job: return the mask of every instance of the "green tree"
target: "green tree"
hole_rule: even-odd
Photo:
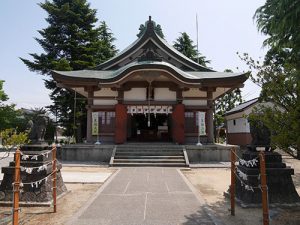
[[[14,104],[9,105],[1,104],[0,105],[0,131],[11,128],[13,128],[19,131],[24,131],[26,128],[26,122],[21,111],[21,110],[16,109]]]
[[[156,34],[160,37],[164,39],[165,36],[164,36],[161,26],[162,25],[156,24],[154,29]],[[146,28],[144,24],[141,24],[139,28],[139,34],[138,32],[137,36],[139,39],[143,34],[145,32]]]
[[[266,61],[262,63],[254,60],[246,54],[240,57],[247,63],[250,69],[257,72],[255,76],[251,74],[250,79],[262,88],[259,99],[260,102],[270,102],[275,105],[271,107],[263,107],[263,106],[256,110],[255,114],[252,116],[252,120],[261,120],[271,132],[271,145],[285,149],[292,148],[297,150],[298,159],[300,156],[300,127],[299,123],[300,119],[299,86],[300,88],[299,81],[300,73],[296,68],[289,63],[284,63],[282,64],[277,61],[273,64]]]
[[[267,35],[269,37],[264,41],[264,45],[271,47],[272,51],[269,53],[274,53],[275,49],[279,51],[285,49],[289,51],[289,56],[286,58],[293,58],[299,62],[300,52],[300,23],[299,25],[300,17],[300,0],[267,0],[265,4],[257,9],[253,18],[256,19],[258,28],[262,33]]]
[[[300,12],[300,2],[296,0],[267,0],[264,5],[258,8],[254,16],[257,22],[258,28],[260,31],[268,36],[263,44],[270,48],[267,53],[263,63],[254,60],[246,54],[240,57],[247,63],[250,69],[257,72],[255,76],[253,75],[249,78],[263,89],[258,100],[266,102],[271,102],[275,105],[272,107],[261,107],[257,113],[256,119],[260,120],[268,127],[271,132],[271,143],[283,149],[292,148],[296,149],[299,160],[300,158],[300,102],[299,98],[300,88],[300,69],[299,65],[300,47],[300,34],[299,30]]]
[[[45,19],[48,23],[48,27],[38,31],[42,38],[35,38],[45,52],[41,54],[34,53],[30,55],[32,60],[21,58],[21,59],[31,71],[38,72],[43,75],[50,75],[51,70],[65,70],[65,71],[86,69],[95,67],[98,64],[112,57],[117,51],[115,47],[112,43],[114,40],[113,36],[105,22],[101,22],[99,27],[94,26],[98,20],[96,17],[96,10],[90,8],[90,4],[85,0],[54,0],[40,3],[40,7],[46,11],[49,16]],[[85,100],[81,98],[77,100],[75,108],[74,92],[57,87],[56,84],[50,76],[45,81],[45,86],[52,91],[50,97],[54,104],[49,108],[52,112],[57,114],[60,124],[66,128],[66,135],[75,134],[75,131],[81,124],[86,125],[86,117]],[[78,129],[76,133],[81,133]],[[73,115],[76,117],[74,122]]]
[[[6,93],[4,92],[3,87],[4,80],[0,80],[0,103],[4,101],[7,101],[8,99],[8,97]]]
[[[28,143],[29,143],[28,136],[29,135],[25,132],[19,132],[19,133],[14,129],[10,128],[12,129],[6,129],[0,132],[0,137],[2,141],[2,145],[5,146],[3,147],[10,150],[15,147],[18,146]]]
[[[206,67],[210,62],[210,60],[207,60],[205,56],[203,56],[198,52],[197,54],[197,49],[195,45],[193,45],[193,41],[186,32],[182,32],[180,36],[178,37],[174,43],[173,47],[180,52],[186,56],[194,61],[199,63],[201,65]]]
[[[0,131],[2,131],[6,129],[13,128],[18,130],[21,131],[25,130],[25,121],[21,111],[16,109],[14,104],[5,104],[5,102],[9,99],[7,95],[4,91],[3,88],[3,83],[5,82],[0,80]]]

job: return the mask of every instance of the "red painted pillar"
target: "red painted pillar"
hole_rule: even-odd
[[[178,104],[174,106],[174,107],[172,115],[172,131],[173,141],[179,144],[184,144],[185,135],[184,132],[185,116],[184,118],[185,108],[184,104]]]
[[[122,104],[117,104],[115,107],[116,118],[115,125],[115,143],[117,144],[121,144],[125,142],[126,142],[127,132],[127,111],[126,106],[125,106]]]

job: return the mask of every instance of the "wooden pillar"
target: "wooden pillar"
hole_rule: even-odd
[[[87,141],[88,143],[92,143],[92,113],[93,97],[93,90],[92,88],[88,88],[87,90],[88,92],[88,96],[87,113],[87,136],[86,134]]]
[[[119,104],[122,104],[123,103],[124,95],[124,90],[120,88],[120,89],[117,90],[118,92],[117,100]]]
[[[115,143],[117,144],[121,144],[125,142],[126,142],[127,134],[127,110],[125,105],[121,104],[117,104],[115,107],[116,120],[115,125]]]
[[[235,189],[236,181],[235,177],[236,165],[235,166],[236,158],[236,149],[233,147],[230,152],[231,154],[231,180],[230,191],[231,209],[231,215],[234,216],[235,216],[235,193],[236,187]]]
[[[185,111],[185,107],[184,104],[178,104],[174,106],[174,107],[172,115],[172,131],[173,141],[176,143],[180,144],[184,144],[185,138],[185,134],[184,129],[185,119],[184,115]]]
[[[208,98],[207,103],[208,107],[207,114],[207,142],[210,143],[214,143],[214,135],[213,118],[213,100],[212,91],[207,91],[207,96]]]
[[[13,225],[18,225],[19,223],[19,211],[20,211],[19,207],[20,189],[20,181],[21,183],[20,174],[20,165],[21,153],[19,147],[18,147],[15,154],[15,172],[13,188]]]
[[[262,199],[263,217],[263,225],[269,225],[269,212],[268,193],[268,188],[267,183],[265,158],[265,153],[261,151],[259,154],[260,162],[260,175],[261,181]]]
[[[53,209],[55,214],[57,210],[57,203],[56,205],[57,199],[57,174],[56,157],[56,145],[53,145],[52,148],[52,158],[53,162],[52,167],[52,174],[53,172],[52,176],[53,188],[52,186],[53,192]]]

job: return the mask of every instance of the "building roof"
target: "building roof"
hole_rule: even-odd
[[[170,70],[176,73],[178,78],[185,81],[189,80],[198,81],[200,82],[205,79],[236,78],[244,75],[244,73],[234,73],[218,72],[188,71],[184,71],[167,62],[151,61],[133,62],[122,67],[116,70],[89,70],[67,71],[53,71],[53,77],[62,76],[72,78],[74,77],[79,78],[96,79],[100,82],[112,82],[120,79],[131,71],[134,70],[148,69],[155,68],[163,70]]]
[[[119,62],[125,59],[132,58],[131,60],[134,61],[134,53],[138,52],[138,50],[143,50],[146,52],[151,48],[150,50],[154,50],[159,49],[163,52],[168,55],[168,57],[175,61],[181,62],[188,70],[195,71],[215,71],[211,69],[203,66],[195,62],[181,53],[172,46],[167,43],[167,41],[162,38],[155,32],[155,28],[156,24],[155,22],[151,20],[151,15],[148,20],[145,24],[145,29],[143,33],[139,38],[126,48],[118,54],[107,61],[99,65],[94,68],[96,70],[109,70],[113,68]]]
[[[237,113],[243,111],[249,107],[253,105],[258,102],[258,98],[256,98],[251,100],[250,100],[242,103],[234,108],[228,111],[224,114],[226,116]]]
[[[204,67],[190,59],[178,51],[172,46],[167,43],[163,38],[159,37],[155,31],[155,24],[149,16],[149,20],[146,23],[144,31],[140,38],[139,38],[124,50],[109,60],[99,65],[92,69],[75,71],[52,71],[52,75],[55,81],[62,83],[66,82],[70,85],[72,84],[82,82],[86,84],[91,81],[93,85],[106,82],[106,84],[115,83],[125,78],[135,71],[151,70],[162,71],[166,72],[180,82],[188,84],[208,84],[204,82],[207,82],[212,86],[218,83],[213,83],[217,80],[220,85],[220,80],[225,81],[227,86],[235,86],[243,83],[247,78],[248,73],[217,72],[209,68]]]

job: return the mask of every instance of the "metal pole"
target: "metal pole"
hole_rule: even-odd
[[[231,179],[230,192],[231,208],[231,215],[234,216],[235,216],[235,176],[236,164],[235,166],[236,158],[236,149],[233,147],[231,150]]]
[[[269,225],[269,214],[268,197],[268,191],[266,175],[265,159],[265,155],[264,152],[261,151],[259,154],[260,160],[260,174],[261,182],[262,200],[263,218],[263,224],[265,225]]]
[[[13,225],[18,225],[19,223],[19,207],[20,189],[20,151],[19,147],[18,147],[15,154],[15,173],[13,189]]]
[[[196,26],[197,40],[197,62],[199,65],[199,55],[198,42],[198,21],[197,12],[196,15]]]
[[[57,190],[56,183],[56,145],[53,145],[52,150],[52,161],[53,159],[52,167],[52,174],[53,188],[52,186],[53,194],[53,200],[54,214],[57,210],[56,203],[56,188]]]

